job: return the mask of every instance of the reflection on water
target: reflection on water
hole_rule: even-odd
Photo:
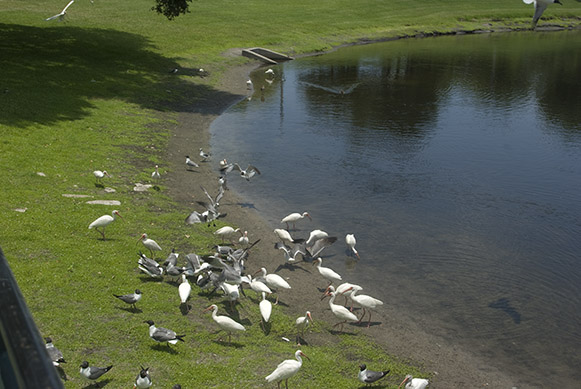
[[[553,33],[516,33],[401,41],[347,48],[323,56],[300,59],[275,68],[275,81],[267,84],[263,68],[253,74],[256,94],[231,109],[212,124],[214,156],[257,166],[263,174],[251,183],[230,179],[230,183],[277,228],[283,215],[308,210],[315,220],[294,235],[308,235],[309,229],[320,228],[340,238],[335,247],[329,248],[327,263],[351,282],[365,284],[366,293],[376,296],[414,318],[427,331],[468,349],[517,375],[526,386],[575,387],[581,380],[581,263],[581,101],[581,35],[578,31]],[[343,236],[354,232],[362,260],[356,264],[344,254]]]

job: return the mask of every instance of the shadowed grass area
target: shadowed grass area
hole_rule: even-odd
[[[295,349],[293,318],[284,315],[283,307],[275,306],[268,336],[263,335],[257,304],[248,298],[231,313],[221,297],[208,298],[194,286],[187,316],[180,313],[176,284],[152,280],[137,270],[137,252],[144,249],[136,240],[145,231],[168,252],[172,244],[181,253],[209,253],[215,240],[212,226],[184,226],[183,219],[189,211],[168,198],[163,190],[138,193],[132,189],[135,182],[149,183],[155,163],[165,172],[163,157],[178,112],[212,112],[212,106],[197,104],[209,94],[231,100],[233,95],[215,90],[219,77],[227,67],[248,61],[241,57],[226,57],[221,54],[233,48],[263,46],[291,54],[322,51],[344,43],[429,32],[506,26],[528,28],[533,10],[518,1],[493,0],[489,2],[443,1],[305,1],[193,1],[192,13],[169,22],[149,10],[152,4],[143,1],[77,0],[70,8],[65,23],[43,21],[63,8],[62,1],[3,1],[0,15],[0,169],[3,179],[0,194],[0,242],[43,336],[51,336],[70,363],[63,367],[69,378],[65,387],[84,387],[77,369],[83,359],[97,366],[115,365],[106,376],[107,388],[130,387],[141,366],[149,367],[156,387],[169,387],[178,382],[184,387],[265,387],[264,377],[282,360],[292,358]],[[391,368],[392,374],[382,382],[395,388],[404,374],[422,374],[419,369],[387,355],[354,327],[348,327],[356,336],[346,334],[333,337],[333,342],[318,343],[330,328],[320,322],[307,337],[316,345],[301,348],[311,359],[291,382],[294,387],[333,388],[355,387],[358,362],[364,358],[371,369]],[[210,314],[201,313],[212,302],[247,326],[246,333],[235,335],[231,345],[220,341]],[[564,7],[550,6],[540,24],[578,25],[581,5],[570,1]],[[185,335],[185,342],[173,346],[157,345],[148,337],[146,319]],[[107,227],[107,240],[102,241],[98,233],[87,228],[92,220],[117,208],[123,217]],[[112,295],[129,293],[138,288],[144,293],[136,311],[130,310]],[[104,180],[104,186],[114,188],[116,193],[105,193],[91,173],[106,168],[113,177]],[[120,206],[88,205],[86,200],[109,199],[121,201]],[[201,66],[210,73],[208,78],[197,77]],[[63,193],[90,196],[86,198],[63,197]],[[280,340],[282,336],[290,337],[291,344]],[[169,72],[178,66],[177,75]]]

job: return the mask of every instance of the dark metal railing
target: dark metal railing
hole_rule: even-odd
[[[3,253],[0,248],[0,387],[10,388],[35,389],[59,389],[64,387],[57,371],[50,360],[43,340],[34,322]]]

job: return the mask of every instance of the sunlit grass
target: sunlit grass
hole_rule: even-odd
[[[183,219],[189,211],[166,196],[162,182],[160,192],[134,193],[134,182],[148,183],[155,163],[165,172],[164,151],[178,112],[197,109],[196,102],[214,88],[221,73],[229,66],[247,61],[241,57],[225,57],[221,54],[231,48],[262,46],[292,54],[322,51],[343,43],[437,31],[471,30],[493,26],[529,27],[533,9],[517,1],[496,0],[487,2],[447,1],[344,1],[193,1],[191,13],[169,22],[151,11],[148,1],[75,1],[64,23],[43,21],[63,8],[65,2],[3,0],[0,21],[0,167],[2,173],[0,242],[42,335],[51,336],[69,362],[64,368],[70,378],[65,387],[81,387],[78,365],[85,359],[96,365],[114,364],[108,387],[130,387],[141,365],[149,367],[156,387],[168,387],[179,382],[185,387],[257,387],[265,384],[264,378],[284,359],[292,358],[295,345],[281,341],[282,336],[294,338],[293,320],[277,305],[268,337],[260,329],[256,295],[243,301],[238,310],[248,332],[234,336],[234,347],[219,342],[210,314],[201,314],[209,300],[195,287],[189,315],[179,313],[176,284],[152,281],[137,271],[138,236],[145,231],[168,251],[173,245],[180,252],[208,253],[214,242],[213,227],[183,225]],[[311,359],[291,382],[297,387],[343,388],[356,386],[357,364],[364,358],[372,369],[387,366],[394,372],[384,381],[396,388],[398,377],[420,371],[387,355],[363,334],[334,336],[334,342],[302,349]],[[540,24],[579,25],[581,3],[568,2],[563,7],[550,6]],[[147,335],[147,319],[186,335],[186,342],[168,348],[154,344]],[[91,221],[118,208],[123,217],[107,228],[107,241],[100,240],[98,233],[87,228]],[[130,292],[139,287],[145,296],[134,313],[111,296]],[[105,169],[113,176],[103,182],[117,192],[108,194],[96,185],[91,171]],[[121,206],[88,205],[86,200],[113,199],[121,201]],[[327,332],[330,327],[322,322],[313,328],[313,336]],[[201,66],[211,74],[205,79],[194,76]],[[86,194],[91,198],[68,198],[62,194]],[[222,298],[212,298],[225,313]],[[176,66],[183,70],[177,75],[167,73]]]

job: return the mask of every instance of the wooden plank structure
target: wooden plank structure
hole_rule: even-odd
[[[246,57],[256,59],[272,65],[278,64],[280,62],[284,61],[293,60],[294,58],[265,48],[256,47],[242,50],[242,55]]]

